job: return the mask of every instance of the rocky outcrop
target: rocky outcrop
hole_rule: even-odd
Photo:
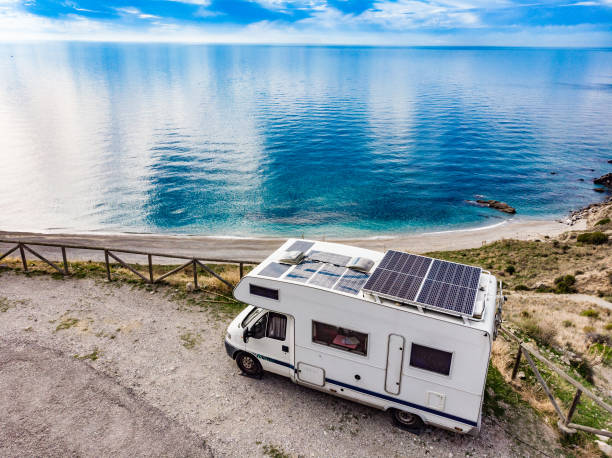
[[[482,205],[499,210],[500,211],[511,214],[515,214],[516,212],[515,208],[512,207],[506,203],[494,200],[487,200],[479,199],[475,201]]]
[[[595,184],[603,185],[607,187],[612,188],[612,173],[608,173],[600,177],[593,180]]]

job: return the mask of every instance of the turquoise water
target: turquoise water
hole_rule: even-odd
[[[478,196],[501,200],[517,208],[518,216],[530,218],[563,217],[569,210],[603,197],[593,191],[591,179],[612,169],[606,161],[612,158],[612,50],[585,50],[220,46],[57,43],[0,45],[0,230],[113,231],[247,235],[363,236],[461,228],[494,224],[508,216],[469,203]]]

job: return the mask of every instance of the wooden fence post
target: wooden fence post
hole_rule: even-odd
[[[109,257],[108,250],[106,249],[104,250],[105,258],[105,263],[107,276],[107,280],[109,281],[113,280],[111,278],[111,274],[109,261]]]
[[[28,269],[27,262],[25,254],[24,247],[22,243],[19,243],[19,248],[21,256],[23,267],[25,272],[28,272]]]
[[[194,286],[194,290],[195,290],[199,289],[198,282],[197,269],[198,265],[197,264],[196,259],[193,259],[193,274]]]
[[[149,280],[152,285],[154,282],[153,268],[152,259],[152,255],[150,254],[148,254],[148,260],[149,276]]]
[[[519,345],[517,355],[513,369],[511,379],[515,379],[515,378],[517,374],[521,358],[522,352],[522,348],[519,343]]]
[[[242,279],[244,275],[243,271],[244,265],[241,261],[239,264],[239,278]]]
[[[64,274],[67,275],[69,275],[69,269],[67,260],[66,249],[63,245],[61,248],[63,261],[64,270]]]
[[[569,424],[579,402],[582,392],[580,389],[577,389],[576,393],[574,397],[566,418],[565,425]]]

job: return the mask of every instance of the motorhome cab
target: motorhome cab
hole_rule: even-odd
[[[236,299],[250,304],[229,326],[225,342],[226,350],[245,374],[257,376],[267,371],[285,376],[297,383],[391,412],[396,424],[418,432],[425,423],[464,433],[476,433],[480,427],[482,402],[492,342],[496,335],[503,299],[494,276],[478,268],[395,251],[379,252],[339,244],[301,240],[289,240],[241,280],[233,292]]]

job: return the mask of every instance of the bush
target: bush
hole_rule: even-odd
[[[594,333],[595,329],[593,326],[585,326],[583,329],[583,330],[587,335],[593,333]]]
[[[577,240],[579,242],[589,244],[600,245],[608,242],[608,235],[602,232],[597,232],[585,233],[578,235]]]
[[[538,345],[552,347],[555,343],[555,338],[557,333],[556,329],[548,325],[538,324],[534,319],[528,319],[523,322],[523,326],[524,332],[538,344]]]
[[[516,271],[515,267],[512,265],[508,265],[505,270],[507,273],[511,275],[515,273]]]
[[[516,291],[529,291],[530,289],[530,288],[523,284],[519,284],[513,289]]]
[[[611,222],[610,218],[606,217],[606,218],[601,219],[595,223],[595,226],[600,225],[605,225]]]
[[[545,293],[552,292],[556,291],[554,289],[544,284],[541,284],[536,287],[535,291],[541,293]]]
[[[576,280],[573,275],[566,275],[558,277],[554,280],[555,287],[554,292],[558,294],[563,294],[574,293],[577,291],[574,287]]]
[[[579,359],[570,361],[570,366],[574,368],[582,377],[590,383],[593,383],[593,369],[590,364],[586,359],[581,358]]]
[[[607,330],[612,330],[612,322],[610,322],[608,323],[603,327]]]
[[[589,309],[587,309],[580,312],[581,317],[582,316],[583,316],[595,319],[599,318],[599,312],[595,311],[597,310]]]
[[[569,327],[574,327],[574,323],[572,321],[568,320],[564,320],[562,323],[564,327],[568,328]]]

